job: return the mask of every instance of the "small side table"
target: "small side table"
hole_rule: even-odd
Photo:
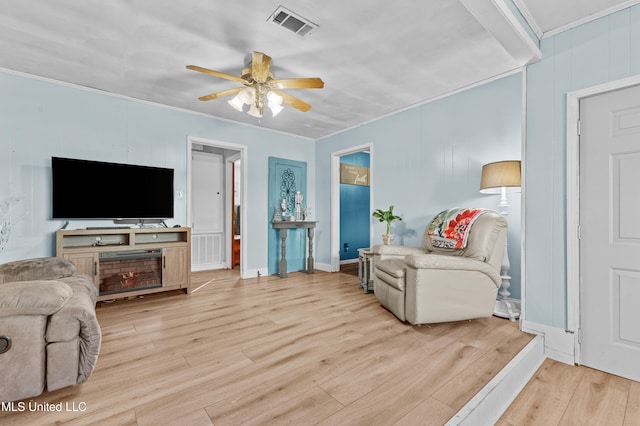
[[[358,262],[358,274],[359,286],[363,288],[365,294],[370,292],[368,291],[373,291],[373,281],[372,277],[373,267],[373,252],[368,248],[358,248],[359,255]]]

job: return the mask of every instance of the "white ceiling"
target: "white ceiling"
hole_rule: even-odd
[[[221,118],[313,139],[317,139],[367,122],[479,82],[507,73],[535,60],[537,47],[516,31],[505,16],[504,0],[356,0],[350,1],[338,0],[248,0],[240,1],[206,0],[0,0],[0,68],[71,83],[134,98],[199,112]],[[255,49],[273,57],[272,69],[276,78],[321,77],[325,83],[325,89],[287,90],[293,95],[313,105],[307,113],[288,107],[274,119],[267,114],[260,120],[234,110],[222,99],[200,102],[198,96],[237,87],[237,83],[185,69],[186,65],[192,64],[239,76]],[[514,0],[540,36],[602,12],[611,11],[639,1],[591,0]],[[318,30],[303,38],[266,20],[280,4],[319,25]]]

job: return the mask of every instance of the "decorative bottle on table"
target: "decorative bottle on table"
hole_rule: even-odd
[[[296,220],[301,220],[303,219],[302,212],[302,203],[303,197],[300,192],[301,191],[297,191],[295,197],[295,210]]]
[[[281,211],[281,216],[282,220],[286,220],[287,203],[285,198],[282,198],[281,205],[282,213]]]
[[[279,206],[275,206],[274,209],[274,214],[272,220],[273,221],[282,221],[282,217]]]

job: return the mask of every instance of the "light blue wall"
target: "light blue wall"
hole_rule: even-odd
[[[54,255],[54,234],[63,221],[51,220],[51,156],[70,157],[175,168],[175,189],[186,192],[186,167],[187,137],[192,136],[247,146],[248,195],[247,216],[248,269],[267,268],[267,232],[270,218],[267,213],[268,156],[275,156],[308,162],[308,201],[315,203],[314,141],[247,126],[243,126],[201,115],[109,95],[18,75],[0,72],[0,204],[12,198],[19,199],[11,206],[11,216],[15,223],[9,243],[0,255],[0,262],[30,257]],[[100,203],[98,189],[92,188],[90,182],[78,183],[78,202]],[[175,219],[168,224],[186,224],[186,198],[175,200]],[[87,223],[72,221],[69,229],[85,227]],[[95,222],[90,225],[110,225]]]
[[[566,214],[566,93],[631,76],[640,74],[640,4],[541,41],[543,60],[528,67],[527,76],[526,203],[526,319],[543,324],[565,328],[567,323],[566,295],[567,291]]]
[[[515,74],[457,94],[419,106],[332,136],[316,141],[317,200],[324,200],[315,207],[318,229],[316,234],[317,250],[317,262],[330,264],[330,208],[331,153],[371,142],[371,195],[375,209],[395,205],[394,212],[402,217],[404,221],[394,224],[393,232],[399,244],[419,246],[427,223],[442,209],[458,206],[497,208],[500,196],[489,196],[478,193],[482,165],[488,162],[521,158],[521,133],[522,87],[521,74]],[[508,195],[511,206],[509,220],[509,253],[512,266],[512,296],[520,296],[520,194]],[[373,244],[380,244],[385,225],[376,220],[373,226]]]

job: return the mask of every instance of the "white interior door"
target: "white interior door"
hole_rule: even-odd
[[[191,188],[192,192],[192,270],[200,270],[222,268],[224,259],[223,249],[224,223],[224,165],[222,155],[193,151],[192,156],[192,164],[191,168],[192,184]]]
[[[584,365],[635,380],[640,382],[640,270],[640,85],[586,98],[580,101],[580,121],[581,125],[580,148],[580,295],[581,360]]]

